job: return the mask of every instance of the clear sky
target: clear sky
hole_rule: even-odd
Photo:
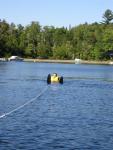
[[[13,22],[13,23],[17,24],[21,24],[24,26],[25,26],[31,23],[31,21],[37,21],[43,26],[50,26],[52,25],[56,27],[60,27],[64,26],[65,27],[69,27],[69,25],[74,26],[85,23],[85,22],[90,23],[97,22],[101,22],[102,20],[102,16],[106,9],[109,9],[113,11],[113,0],[0,0],[0,19],[4,19],[9,23]]]

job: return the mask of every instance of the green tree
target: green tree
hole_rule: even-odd
[[[103,19],[103,23],[108,24],[113,20],[113,12],[109,9],[107,9],[103,15],[104,21]]]
[[[40,22],[35,22],[33,21],[30,25],[26,27],[25,31],[26,33],[25,32],[26,36],[26,42],[27,46],[26,50],[29,49],[29,45],[30,45],[30,49],[32,44],[31,56],[33,57],[37,57],[38,49],[37,50],[38,45],[40,42],[40,35],[41,27],[39,23]],[[33,52],[33,56],[32,54]]]
[[[3,20],[0,20],[0,57],[5,57],[6,54],[7,56],[8,50],[8,46],[6,45],[7,43],[8,38],[7,40],[9,33],[9,25],[5,20],[1,21]]]
[[[39,48],[40,46],[39,50],[40,48],[40,52],[38,54],[40,55],[42,53],[41,50],[42,48],[43,54],[47,57],[51,57],[52,55],[52,49],[54,45],[53,34],[54,36],[55,28],[52,26],[44,26],[41,33],[41,42]],[[45,55],[44,53],[45,51]]]

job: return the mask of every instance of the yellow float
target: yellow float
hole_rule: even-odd
[[[61,75],[61,77],[56,74],[58,73],[54,73],[51,75],[52,74],[48,74],[47,81],[48,84],[54,83],[58,83],[63,84],[63,77]]]

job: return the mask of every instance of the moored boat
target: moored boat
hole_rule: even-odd
[[[23,58],[22,58],[18,56],[11,56],[11,57],[7,59],[10,61],[23,61]]]

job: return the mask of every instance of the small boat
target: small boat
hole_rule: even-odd
[[[58,83],[63,84],[63,77],[61,75],[61,77],[56,74],[58,73],[54,73],[51,75],[52,74],[48,74],[47,79],[47,83],[49,84],[54,83]]]
[[[22,58],[18,56],[11,56],[11,57],[7,59],[10,61],[23,61],[23,58]]]

